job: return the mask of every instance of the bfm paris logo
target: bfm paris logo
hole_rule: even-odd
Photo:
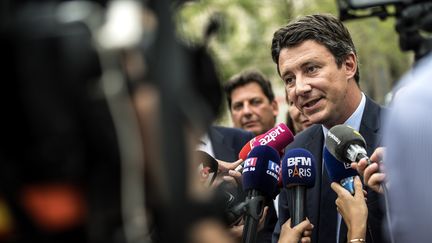
[[[310,177],[311,175],[311,166],[312,166],[310,157],[292,157],[287,159],[288,176],[291,177],[296,177],[296,176],[300,178],[306,177]],[[299,163],[302,167],[300,168],[298,167]]]

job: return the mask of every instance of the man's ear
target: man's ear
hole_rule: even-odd
[[[273,115],[276,116],[278,115],[279,111],[278,102],[275,100],[274,99],[271,103],[271,104],[273,111]]]
[[[355,54],[351,52],[352,53],[348,54],[344,62],[344,66],[347,78],[349,79],[354,78],[355,74],[357,70],[357,58]]]

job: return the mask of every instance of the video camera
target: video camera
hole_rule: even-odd
[[[378,17],[383,20],[389,17],[395,17],[397,21],[395,26],[396,30],[399,34],[399,42],[401,50],[406,51],[412,50],[415,54],[415,59],[416,61],[429,53],[432,49],[432,2],[427,0],[337,0],[339,11],[339,16],[342,21],[370,17]]]

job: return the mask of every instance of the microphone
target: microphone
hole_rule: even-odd
[[[364,139],[360,133],[353,128],[347,125],[341,124],[343,125],[337,125],[331,128],[328,132],[326,138],[326,146],[328,150],[334,157],[340,161],[348,163],[357,162],[365,157],[369,166],[371,163],[366,151],[366,143]],[[382,187],[384,195],[384,203],[387,210],[386,216],[387,220],[388,227],[391,231],[391,218],[388,212],[389,207],[388,196],[388,191],[386,185],[383,183]],[[390,242],[394,242],[392,233],[390,233]]]
[[[340,184],[354,196],[355,191],[354,184],[354,176],[358,175],[357,171],[351,168],[349,163],[339,161],[332,155],[325,146],[323,154],[324,163],[328,174],[332,182],[336,182]]]
[[[246,214],[245,215],[245,223],[243,233],[243,243],[255,243],[257,236],[257,229],[259,220],[262,215],[264,206],[266,201],[275,197],[277,189],[278,177],[280,169],[279,163],[280,159],[278,152],[268,145],[258,145],[252,149],[244,163],[243,176],[242,180],[243,182],[243,189],[247,194],[246,201],[248,201]]]
[[[366,158],[369,166],[370,161],[365,148],[366,147],[366,143],[364,139],[360,133],[353,128],[347,125],[341,124],[343,125],[337,125],[331,128],[328,132],[326,138],[326,146],[328,150],[337,160],[351,164],[353,162],[358,162],[361,158]]]
[[[203,151],[198,150],[196,151],[195,152],[199,162],[198,171],[201,184],[202,182],[205,186],[209,187],[214,181],[217,175],[218,167],[218,162],[211,156],[207,153]]]
[[[252,139],[247,143],[243,147],[239,154],[239,159],[245,160],[250,151],[256,146],[261,145],[267,145],[273,148],[278,151],[283,151],[284,148],[294,140],[294,136],[290,129],[283,123],[281,123],[276,126],[265,133],[257,136]]]
[[[280,123],[275,127],[271,129],[265,133],[258,139],[255,140],[253,144],[254,147],[260,145],[267,145],[273,148],[277,151],[281,151],[282,150],[289,144],[294,140],[294,136],[290,129],[283,123]]]
[[[292,196],[292,209],[291,207],[292,217],[291,226],[293,227],[301,222],[306,218],[305,214],[306,192],[306,188],[310,188],[314,186],[316,174],[315,167],[315,158],[309,151],[301,148],[297,148],[288,151],[282,159],[282,180],[284,187],[288,188]]]
[[[250,151],[253,149],[254,145],[253,145],[256,140],[261,138],[264,134],[262,134],[253,138],[243,146],[243,147],[239,153],[238,158],[239,156],[239,159],[245,160],[247,157]]]

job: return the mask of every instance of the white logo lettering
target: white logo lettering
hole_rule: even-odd
[[[287,159],[287,166],[289,167],[293,166],[297,166],[300,162],[302,166],[311,166],[311,158],[309,157],[291,157]]]
[[[341,142],[340,139],[335,136],[334,134],[329,131],[327,134],[329,138],[330,138],[337,143],[338,146]]]
[[[352,166],[348,163],[344,163],[346,162],[342,163],[344,164],[345,169],[350,169],[351,167]]]
[[[259,140],[260,145],[265,145],[272,141],[275,141],[277,136],[286,131],[280,126],[277,126],[276,128],[269,131],[264,137]]]
[[[296,177],[296,176],[300,178],[307,177],[311,177],[311,168],[299,168],[295,167],[294,169],[288,169],[288,176],[291,177]]]

